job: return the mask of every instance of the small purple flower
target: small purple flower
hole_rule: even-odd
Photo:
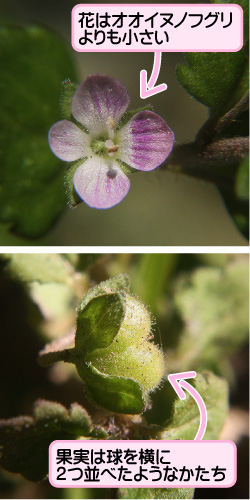
[[[174,135],[172,131],[161,117],[151,111],[139,111],[123,126],[117,127],[129,104],[129,95],[127,89],[118,79],[104,75],[96,74],[88,77],[74,93],[71,104],[71,112],[78,125],[68,120],[62,120],[53,125],[49,133],[49,142],[52,152],[63,161],[70,162],[83,159],[73,176],[73,182],[75,190],[83,201],[92,207],[100,209],[110,208],[120,202],[128,193],[130,186],[130,182],[124,171],[128,172],[126,165],[140,171],[150,171],[159,166],[171,152],[174,141]]]

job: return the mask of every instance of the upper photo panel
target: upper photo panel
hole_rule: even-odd
[[[190,12],[182,1],[182,12],[174,12],[176,2],[155,4],[153,16],[148,14],[145,2],[136,5],[114,3],[106,4],[83,4],[75,21],[80,32],[80,51],[72,41],[71,13],[77,4],[70,0],[55,1],[1,0],[0,63],[1,68],[0,93],[0,247],[8,245],[80,246],[174,246],[206,245],[247,246],[248,242],[249,189],[248,90],[248,1],[240,0],[237,7],[241,19],[241,43],[237,49],[203,50],[201,30],[209,34],[210,42],[215,38],[215,30],[220,28],[225,39],[235,20],[234,2],[226,2],[227,12],[215,1],[210,3],[207,14],[198,11],[204,4],[188,3],[197,9]],[[198,40],[193,51],[188,37],[183,41],[184,25]],[[178,50],[171,47],[175,36],[182,44]],[[115,5],[120,12],[111,10]]]

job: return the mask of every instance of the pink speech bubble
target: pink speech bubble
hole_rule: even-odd
[[[72,11],[72,45],[75,50],[81,52],[153,52],[157,51],[166,52],[201,52],[220,51],[233,52],[241,49],[243,44],[243,10],[238,4],[77,4]]]
[[[236,483],[236,445],[230,441],[144,440],[143,441],[135,440],[68,440],[52,442],[49,449],[49,480],[53,487],[88,487],[102,488],[124,487],[129,488],[136,487],[159,488],[231,487]],[[149,451],[153,459],[148,461],[145,457],[149,455]],[[176,479],[173,479],[172,474],[177,475]],[[186,469],[193,470],[190,474]],[[128,461],[127,456],[133,456]]]

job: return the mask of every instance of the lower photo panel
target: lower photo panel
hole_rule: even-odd
[[[35,253],[0,254],[0,498],[157,499],[248,498],[249,468],[248,420],[249,416],[249,371],[249,254],[202,253],[198,254],[147,253],[73,254]]]

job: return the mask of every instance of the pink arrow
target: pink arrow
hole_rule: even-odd
[[[160,72],[161,62],[162,53],[160,51],[156,51],[154,54],[154,62],[152,71],[151,76],[148,83],[147,82],[147,71],[145,70],[141,70],[140,73],[140,96],[143,100],[151,96],[166,90],[168,86],[164,83],[157,86],[156,87],[154,86],[158,78],[159,72]]]
[[[199,408],[200,414],[200,425],[197,433],[194,440],[202,440],[206,429],[207,423],[207,412],[205,404],[202,398],[198,392],[187,382],[182,379],[192,378],[196,377],[196,371],[191,371],[189,372],[176,373],[168,375],[168,379],[174,389],[181,400],[186,399],[186,394],[182,388],[183,388],[191,394],[195,400]]]

